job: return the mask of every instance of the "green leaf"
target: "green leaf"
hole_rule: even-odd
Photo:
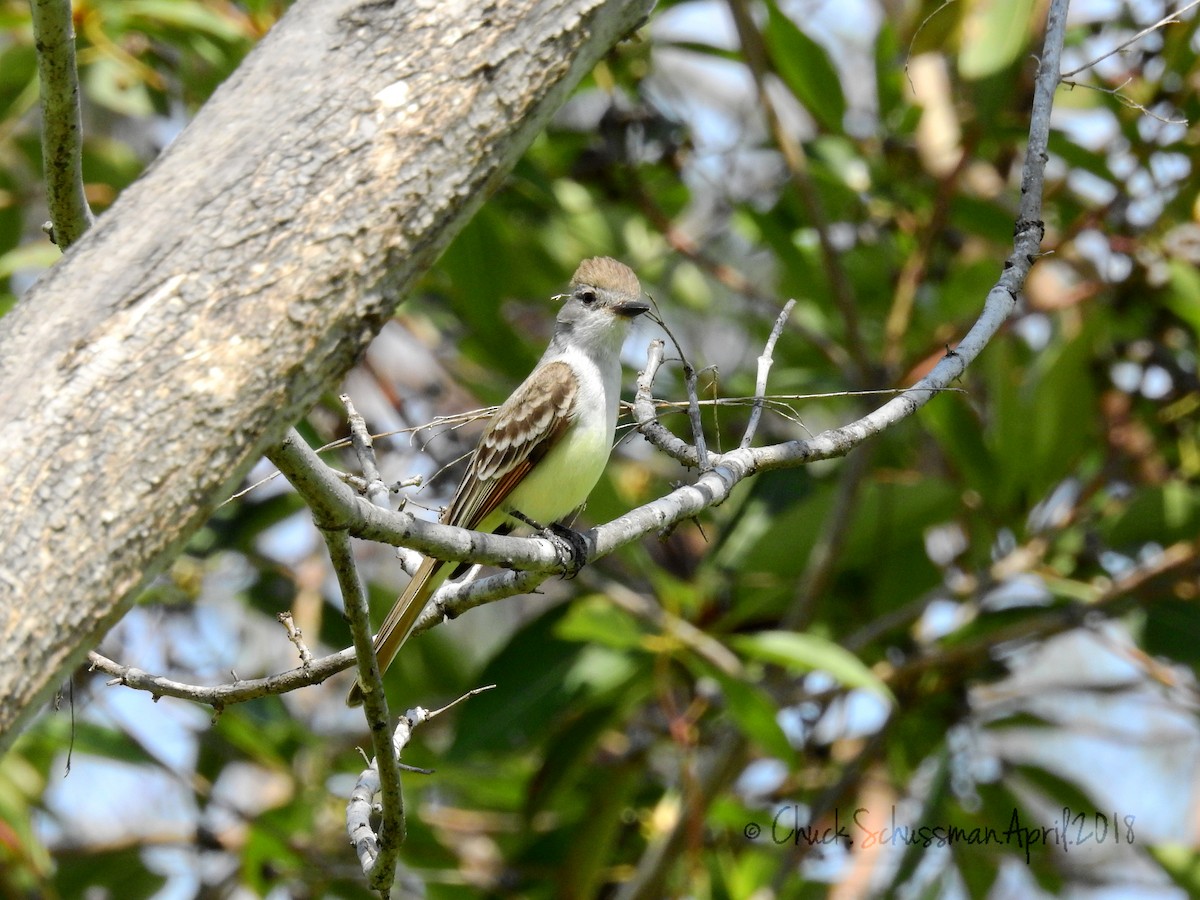
[[[895,28],[890,22],[884,22],[877,35],[874,51],[875,73],[877,87],[880,119],[892,125],[902,120],[907,108],[905,104],[902,75],[904,62],[908,51],[900,45]]]
[[[175,0],[126,0],[122,5],[122,13],[130,18],[140,17],[152,23],[185,31],[201,32],[223,40],[232,42],[244,40],[249,36],[240,24],[241,18],[230,15],[223,15],[204,3]]]
[[[1147,847],[1149,852],[1173,881],[1187,892],[1187,896],[1200,896],[1200,853],[1193,847],[1178,843]]]
[[[1200,336],[1200,274],[1192,264],[1179,260],[1172,260],[1169,265],[1169,289],[1164,298],[1165,305],[1190,327],[1196,335]]]
[[[151,897],[161,890],[167,879],[149,869],[141,859],[141,849],[136,846],[115,851],[88,853],[74,864],[59,864],[54,880],[59,896],[66,897],[100,896]]]
[[[726,701],[726,710],[740,731],[749,739],[757,744],[766,752],[789,763],[795,761],[795,751],[777,721],[778,708],[765,692],[757,686],[728,675],[712,667],[696,663],[696,668],[701,668],[718,683]]]
[[[542,764],[529,783],[526,794],[525,816],[530,819],[536,813],[548,808],[556,796],[584,772],[594,753],[594,748],[600,737],[614,722],[618,709],[609,703],[584,709],[580,712],[570,711],[563,722],[557,724],[555,733],[551,734],[541,754]]]
[[[1180,480],[1171,480],[1160,486],[1143,488],[1122,512],[1107,517],[1100,525],[1107,542],[1116,548],[1131,549],[1147,541],[1166,543],[1193,538],[1200,527],[1200,490]]]
[[[793,21],[781,12],[773,2],[768,5],[769,19],[763,35],[776,70],[795,96],[826,131],[842,134],[846,104],[837,72],[824,49],[801,31]]]
[[[19,271],[39,270],[49,268],[63,255],[61,251],[47,240],[27,243],[8,252],[0,255],[0,278],[6,278]]]
[[[1026,45],[1033,8],[1033,0],[975,0],[963,21],[961,30],[962,46],[959,62],[959,72],[966,80],[978,80],[999,73],[1013,63]]]
[[[582,643],[594,643],[617,649],[633,649],[641,647],[645,636],[634,620],[625,612],[615,607],[603,597],[596,596],[572,603],[567,614],[555,630],[557,636],[566,640]]]
[[[497,688],[473,698],[461,708],[456,740],[447,757],[454,760],[465,760],[476,753],[523,747],[537,740],[559,720],[564,710],[592,702],[609,702],[629,691],[631,682],[642,677],[633,660],[642,658],[595,645],[584,645],[560,639],[557,631],[567,610],[561,607],[548,612],[517,632],[473,681],[478,684],[497,684]]]
[[[893,703],[895,699],[887,687],[858,657],[834,643],[810,634],[782,631],[767,631],[751,635],[733,637],[731,641],[738,650],[748,657],[783,666],[790,670],[802,672],[817,670],[827,672],[844,686],[863,688]]]
[[[558,878],[559,897],[593,897],[602,895],[606,869],[622,832],[622,815],[636,796],[644,770],[643,761],[637,758],[629,758],[598,772],[597,789],[589,791],[589,805],[563,859]]]
[[[934,399],[919,411],[918,418],[934,437],[941,450],[963,475],[962,481],[987,497],[987,490],[995,481],[996,463],[983,439],[981,425],[978,414],[963,395],[947,394]]]
[[[1166,658],[1189,665],[1200,672],[1200,610],[1194,602],[1163,598],[1144,606],[1145,623],[1142,634],[1142,642],[1145,651],[1152,656]]]
[[[1033,372],[1035,390],[1032,407],[1037,410],[1036,422],[1054,422],[1054,428],[1036,427],[1032,429],[1031,442],[1022,449],[1030,465],[1029,484],[1032,489],[1030,496],[1040,496],[1061,479],[1075,472],[1081,460],[1097,448],[1099,425],[1093,411],[1096,407],[1095,391],[1092,370],[1095,356],[1092,337],[1098,326],[1092,318],[1078,334],[1057,345],[1053,344],[1037,358]],[[1028,416],[1028,406],[1023,414]]]
[[[29,98],[37,95],[36,53],[32,45],[16,44],[4,49],[0,54],[0,112],[6,116],[19,116],[24,113]]]
[[[108,57],[100,57],[84,69],[82,81],[87,95],[95,102],[117,113],[134,118],[151,116],[154,112],[154,106],[145,83],[141,81],[138,74],[130,68]]]

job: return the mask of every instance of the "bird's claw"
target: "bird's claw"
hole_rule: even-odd
[[[588,549],[585,537],[579,532],[555,522],[543,530],[543,535],[553,544],[562,563],[564,580],[570,580],[576,577],[587,561]]]

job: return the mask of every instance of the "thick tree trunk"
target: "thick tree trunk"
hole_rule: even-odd
[[[178,140],[0,324],[0,483],[7,498],[0,514],[0,750],[8,744],[21,721],[119,617],[129,601],[172,557],[265,448],[347,369],[405,293],[506,172],[585,71],[648,11],[649,0],[506,0],[502,3],[299,0]]]

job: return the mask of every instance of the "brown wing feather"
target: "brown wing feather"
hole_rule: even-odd
[[[479,442],[466,474],[450,504],[440,518],[443,523],[473,528],[499,507],[534,465],[553,447],[571,422],[578,386],[574,373],[566,363],[554,362],[537,368],[498,411]],[[413,628],[428,599],[448,574],[446,563],[431,557],[425,560],[389,613],[374,642],[381,669],[386,669]],[[361,686],[356,682],[347,701],[352,707],[362,703]]]
[[[572,420],[578,382],[570,366],[559,360],[537,368],[496,413],[478,445],[465,476],[450,504],[440,518],[443,523],[473,528],[498,508],[529,471],[556,443]]]

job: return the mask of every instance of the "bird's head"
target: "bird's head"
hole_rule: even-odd
[[[559,297],[565,301],[557,317],[555,335],[556,342],[568,340],[584,349],[619,348],[632,320],[650,309],[644,300],[639,280],[629,267],[609,257],[595,257],[582,261],[571,280],[568,292]]]

